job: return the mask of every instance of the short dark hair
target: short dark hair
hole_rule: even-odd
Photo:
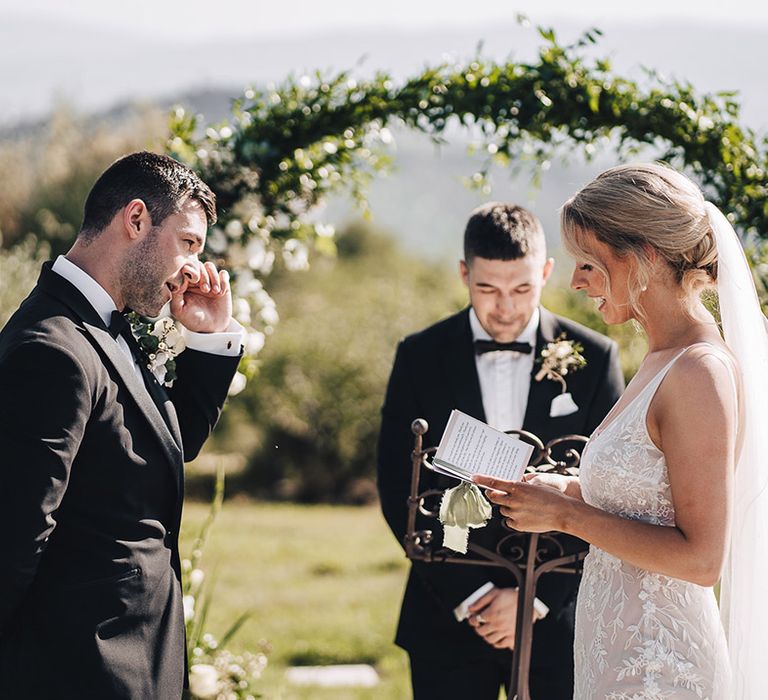
[[[472,212],[465,229],[464,238],[464,258],[467,263],[478,257],[494,260],[514,260],[522,258],[532,253],[546,250],[546,243],[543,228],[538,218],[531,212],[520,206],[498,202],[489,202],[479,207]]]
[[[179,211],[187,200],[194,199],[203,207],[209,226],[216,222],[216,199],[214,193],[189,167],[167,156],[144,151],[123,156],[112,164],[98,179],[89,193],[84,206],[84,217],[79,236],[93,238],[106,228],[120,209],[134,199],[140,199],[146,204],[153,226],[161,225],[168,216]]]

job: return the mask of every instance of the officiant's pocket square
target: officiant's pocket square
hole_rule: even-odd
[[[579,407],[574,401],[569,391],[555,397],[551,403],[549,415],[551,417],[561,417],[573,414],[578,411]]]

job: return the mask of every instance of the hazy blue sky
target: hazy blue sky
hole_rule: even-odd
[[[633,19],[655,20],[688,18],[700,21],[768,24],[768,3],[755,0],[643,0],[639,2],[618,2],[614,0],[527,0],[517,3],[506,0],[484,0],[472,3],[443,0],[389,0],[379,3],[356,0],[293,0],[289,3],[253,0],[133,0],[126,2],[101,0],[0,0],[0,15],[9,13],[50,19],[65,18],[161,36],[197,38],[201,37],[285,35],[322,31],[330,28],[381,27],[418,30],[426,26],[508,19],[520,12],[530,15],[535,22],[558,18],[571,18],[590,24],[608,20]]]

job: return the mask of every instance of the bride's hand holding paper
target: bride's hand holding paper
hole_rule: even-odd
[[[578,477],[554,473],[528,473],[523,476],[523,481],[539,486],[545,486],[556,490],[567,495],[581,500],[581,495]]]
[[[500,512],[508,526],[518,531],[531,532],[566,531],[566,516],[570,505],[578,500],[549,485],[542,485],[525,481],[510,481],[483,475],[475,475],[472,480],[476,484],[485,489],[486,497],[493,503],[500,507]]]

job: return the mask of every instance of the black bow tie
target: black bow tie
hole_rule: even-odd
[[[108,328],[111,336],[115,339],[122,334],[126,338],[126,333],[130,333],[130,323],[124,314],[117,310],[113,310]]]
[[[510,351],[527,354],[532,353],[532,347],[529,343],[519,342],[500,343],[492,340],[474,340],[475,354],[480,355],[488,352],[499,351]]]

